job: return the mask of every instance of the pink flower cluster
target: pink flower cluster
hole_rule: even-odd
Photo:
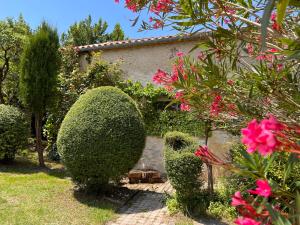
[[[212,152],[209,150],[207,146],[199,146],[197,150],[195,152],[195,156],[199,157],[203,162],[214,165],[220,165],[224,167],[228,166],[230,166],[226,163]]]
[[[281,29],[280,24],[277,23],[277,17],[276,13],[272,13],[271,17],[272,25],[272,29],[278,31]]]
[[[126,8],[127,8],[133,12],[137,12],[139,5],[139,3],[135,0],[125,0],[125,4]],[[116,3],[118,3],[121,1],[119,0],[115,0]]]
[[[241,225],[259,225],[263,223],[259,221],[256,220],[267,221],[268,221],[269,213],[264,207],[258,212],[257,211],[254,207],[254,206],[258,204],[251,204],[243,198],[240,191],[237,191],[232,198],[232,199],[231,205],[237,208],[242,217],[237,218],[235,221],[236,224]],[[261,196],[265,198],[267,198],[271,196],[271,188],[268,182],[268,181],[259,179],[261,180],[257,180],[256,185],[257,183],[257,188],[254,190],[248,190],[249,193]]]
[[[261,196],[267,198],[271,195],[271,188],[268,182],[269,181],[259,179],[259,180],[256,181],[257,187],[255,190],[250,190],[248,191],[249,193]]]
[[[175,95],[175,99],[179,100],[181,102],[180,106],[180,110],[183,111],[190,111],[191,109],[191,108],[188,102],[184,97],[184,91],[180,90],[181,91],[177,91]]]
[[[211,103],[210,112],[211,116],[218,116],[221,111],[221,107],[222,97],[221,95],[217,94],[214,99],[212,105]]]
[[[183,58],[184,54],[182,52],[178,52],[177,54],[178,60],[178,61],[175,65],[174,63],[172,74],[169,74],[164,71],[160,69],[155,73],[152,79],[154,83],[170,86],[168,85],[171,85],[179,79],[179,75],[184,75],[182,76],[186,79],[187,78],[184,74],[184,65]]]
[[[174,1],[172,0],[158,0],[157,3],[153,3],[151,6],[150,10],[154,13],[158,14],[162,12],[165,13],[170,12],[172,10],[174,3]]]
[[[276,118],[271,115],[268,119],[264,119],[259,124],[256,119],[252,120],[248,125],[247,128],[242,129],[242,143],[246,145],[247,146],[247,150],[249,153],[253,153],[257,150],[261,155],[265,156],[269,154],[273,153],[280,144],[280,143],[276,137],[276,132],[280,131],[284,129],[284,125],[283,125],[276,120]]]
[[[177,81],[178,79],[178,75],[176,74],[171,75],[160,69],[159,68],[155,74],[154,73],[153,79],[152,77],[153,82],[157,83],[157,84],[170,85]]]

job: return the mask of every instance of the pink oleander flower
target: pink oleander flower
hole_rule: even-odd
[[[243,217],[239,217],[241,218],[236,219],[234,223],[240,225],[259,225],[262,223],[251,218]]]
[[[153,29],[158,29],[163,27],[164,26],[164,22],[161,20],[156,19],[154,24],[153,25]]]
[[[227,84],[231,86],[234,85],[235,82],[233,80],[229,79],[228,81],[227,79]]]
[[[273,53],[279,52],[278,51],[278,49],[274,48],[272,48],[268,50],[268,52]]]
[[[125,0],[125,2],[126,8],[127,8],[133,12],[137,12],[139,5],[139,3],[137,2],[135,2],[131,0]]]
[[[205,58],[205,54],[202,52],[201,51],[197,57],[199,60],[204,60]]]
[[[277,15],[274,11],[271,16],[271,21],[273,22],[272,27],[273,30],[279,31],[281,27],[280,28],[280,24],[277,23]]]
[[[172,92],[174,89],[174,87],[173,86],[165,85],[164,87],[168,92]]]
[[[196,156],[201,158],[201,157],[205,156],[203,157],[207,157],[209,156],[208,147],[206,146],[198,146],[200,147],[196,150],[195,154]]]
[[[178,81],[178,75],[176,74],[171,75],[160,69],[158,69],[156,73],[154,75],[152,79],[154,83],[161,84],[169,86],[173,84],[174,82]]]
[[[277,15],[274,11],[271,15],[271,21],[274,21],[272,22],[276,21]]]
[[[261,121],[261,125],[263,129],[271,130],[276,131],[280,131],[284,129],[286,127],[277,120],[273,115],[272,115],[267,116],[270,118],[266,119],[265,119]]]
[[[220,105],[222,100],[222,96],[218,94],[219,95],[216,95],[212,104],[211,103],[210,112],[211,116],[218,116],[221,111],[221,107]]]
[[[156,73],[155,73],[153,77],[153,81],[158,84],[162,84],[162,83],[166,82],[167,78],[168,78],[168,74],[166,72],[159,69],[158,69]]]
[[[178,100],[182,99],[184,95],[184,91],[180,90],[181,91],[177,91],[175,95],[175,99],[179,99]]]
[[[119,0],[115,0],[115,3],[119,3]]]
[[[283,64],[278,64],[277,67],[277,72],[279,72],[283,70],[284,66]]]
[[[272,191],[271,192],[271,188],[267,180],[264,180],[260,179],[256,181],[257,187],[255,190],[248,190],[249,193],[261,196],[267,198],[271,195]]]
[[[234,206],[246,205],[248,203],[242,198],[241,193],[240,191],[237,191],[232,198],[232,200],[231,205]]]
[[[157,4],[152,4],[150,9],[152,13],[158,14],[162,12],[167,13],[165,12],[170,12],[172,9],[174,4],[173,0],[159,0],[155,3]]]
[[[254,48],[252,44],[250,43],[249,42],[246,46],[248,54],[252,56],[254,53]]]
[[[285,127],[277,121],[273,116],[272,117],[271,115],[269,119],[265,119],[259,123],[258,123],[256,119],[252,120],[248,125],[247,128],[242,129],[242,143],[246,145],[247,146],[247,150],[249,153],[253,153],[257,150],[261,155],[265,156],[270,154],[273,153],[280,144],[275,135],[274,132],[282,130]]]
[[[178,52],[177,51],[176,56],[181,57],[185,56],[184,55],[184,53],[182,52]]]
[[[191,109],[190,105],[186,104],[188,103],[182,102],[184,103],[181,103],[180,107],[181,111],[190,111]]]

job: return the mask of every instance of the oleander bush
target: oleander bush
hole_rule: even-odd
[[[59,131],[57,143],[58,150],[62,157],[63,162],[70,173],[74,181],[79,185],[83,187],[100,189],[105,188],[109,181],[115,181],[132,169],[139,159],[142,153],[145,143],[145,130],[142,116],[135,103],[129,96],[117,88],[108,86],[93,89],[88,91],[83,95],[79,99],[71,108],[64,119]]]
[[[186,134],[178,132],[168,132],[165,137],[165,165],[168,177],[173,187],[176,191],[176,199],[183,210],[184,209],[192,210],[195,206],[193,199],[200,193],[203,182],[201,178],[202,168],[202,160],[195,156],[193,152],[196,146],[196,142],[193,138]]]
[[[16,108],[12,106],[5,105],[1,104],[0,107],[0,159],[6,162],[13,161],[18,150],[25,148],[28,142],[29,134],[29,125],[26,119],[25,115]]]

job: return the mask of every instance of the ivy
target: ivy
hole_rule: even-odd
[[[204,123],[198,119],[191,113],[179,111],[177,105],[168,106],[171,101],[171,94],[161,87],[157,87],[149,83],[144,87],[140,82],[126,81],[121,85],[124,92],[131,96],[137,103],[139,108],[143,114],[146,127],[147,135],[154,136],[164,136],[167,132],[172,131],[178,131],[182,132],[187,133],[194,136],[200,136],[200,137],[204,135]]]

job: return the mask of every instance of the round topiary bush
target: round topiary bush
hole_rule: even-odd
[[[145,143],[145,131],[142,116],[135,103],[129,96],[117,88],[116,87],[101,87],[90,90],[79,98],[79,99],[71,108],[64,119],[58,134],[57,146],[63,162],[76,183],[85,187],[101,189],[111,180],[116,180],[133,168],[141,156]]]
[[[29,132],[29,124],[24,115],[24,114],[14,107],[6,105],[0,105],[0,160],[2,161],[9,162],[14,160],[16,152],[21,149],[25,148],[28,142]]]

